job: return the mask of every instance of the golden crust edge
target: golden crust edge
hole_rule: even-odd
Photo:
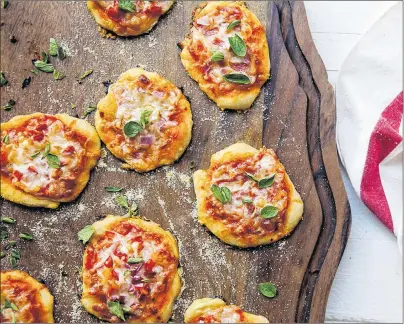
[[[184,322],[189,323],[193,318],[198,317],[204,314],[208,310],[219,308],[227,305],[222,299],[216,298],[203,298],[194,300],[184,313]],[[247,323],[269,323],[269,320],[263,316],[257,315],[243,311],[243,315],[246,317]]]
[[[206,226],[210,231],[224,243],[242,248],[255,247],[261,245],[266,245],[271,244],[291,234],[291,233],[300,221],[302,219],[304,206],[299,193],[296,190],[286,171],[285,172],[285,180],[289,188],[288,203],[286,214],[285,230],[281,233],[275,233],[259,239],[253,244],[248,244],[240,242],[239,238],[234,235],[221,223],[217,221],[207,221],[207,215],[203,205],[204,201],[208,195],[209,189],[206,185],[207,170],[197,170],[193,175],[194,188],[197,200],[198,220],[201,224]],[[211,162],[211,166],[217,163],[223,163],[240,157],[244,158],[255,154],[258,150],[245,143],[236,143],[212,155]]]
[[[100,115],[100,111],[110,114],[112,110],[116,110],[117,108],[116,102],[112,93],[110,92],[99,101],[97,105],[97,110],[95,114],[95,127],[99,136],[110,152],[117,158],[123,161],[122,167],[123,169],[134,170],[141,173],[151,171],[162,166],[171,164],[178,160],[185,152],[192,138],[192,128],[193,124],[192,113],[189,101],[187,99],[181,91],[180,104],[182,107],[186,107],[186,121],[184,121],[181,130],[184,135],[184,138],[181,146],[177,147],[176,153],[172,158],[159,160],[158,163],[150,164],[140,161],[135,164],[137,165],[126,162],[122,156],[114,151],[107,142],[107,138],[103,133],[101,128],[103,123],[102,119]],[[114,84],[122,84],[126,82],[131,82],[136,80],[140,75],[144,75],[153,82],[168,85],[178,89],[176,85],[166,78],[155,72],[147,71],[141,68],[132,68],[122,73]]]
[[[1,183],[0,194],[5,199],[15,203],[30,207],[41,207],[53,209],[57,208],[60,204],[60,202],[70,202],[77,198],[80,193],[84,190],[89,180],[90,172],[95,166],[100,156],[100,140],[93,126],[84,120],[72,117],[66,114],[58,114],[54,115],[48,114],[59,119],[67,126],[76,132],[83,134],[89,139],[90,149],[86,148],[86,163],[78,179],[78,185],[75,191],[69,198],[54,200],[44,198],[40,198],[25,192],[13,186],[6,177],[0,176]],[[47,115],[42,113],[35,113],[28,115],[19,115],[12,118],[8,121],[1,124],[1,131],[11,129],[17,127],[22,123],[30,119]]]
[[[54,323],[53,312],[54,298],[46,285],[41,283],[26,272],[19,270],[7,270],[5,271],[1,271],[1,281],[5,280],[10,277],[14,279],[24,280],[31,286],[38,290],[43,307],[46,313],[44,320],[49,323]],[[40,315],[43,316],[43,314]]]
[[[148,221],[144,220],[140,217],[127,217],[123,216],[107,215],[105,218],[92,224],[95,231],[88,244],[83,255],[83,270],[84,268],[84,261],[87,251],[87,247],[95,240],[103,234],[108,226],[118,221],[120,222],[130,220],[140,227],[147,230],[163,235],[165,241],[167,238],[171,251],[179,261],[179,250],[177,241],[173,235],[173,234],[168,231],[163,229],[160,225],[152,221]],[[169,301],[162,311],[161,315],[163,322],[167,322],[170,318],[172,314],[173,306],[181,291],[181,271],[178,263],[177,271],[173,279],[171,290],[167,295],[170,296]],[[100,319],[104,319],[98,315],[97,312],[92,310],[92,302],[96,299],[87,294],[86,290],[82,281],[83,290],[81,302],[86,311]]]
[[[265,59],[261,61],[265,72],[263,84],[259,87],[254,87],[248,91],[244,91],[238,94],[231,93],[231,96],[217,96],[210,90],[211,84],[206,83],[202,75],[195,69],[193,69],[194,61],[188,49],[190,41],[190,35],[188,34],[183,41],[179,43],[182,49],[180,56],[183,66],[192,79],[196,81],[203,92],[212,100],[216,103],[221,110],[229,109],[234,110],[245,110],[249,109],[259,94],[264,83],[269,79],[270,73],[270,62],[268,42],[266,38],[257,45],[262,49],[263,53],[262,54]],[[218,5],[240,5],[247,14],[250,20],[251,20],[256,24],[263,26],[254,13],[246,7],[244,1],[212,1],[201,3],[192,16],[192,22],[194,21],[195,17],[203,11],[208,11]]]

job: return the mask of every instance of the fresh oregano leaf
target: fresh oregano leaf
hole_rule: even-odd
[[[108,301],[107,304],[108,310],[109,308],[110,313],[116,316],[122,320],[125,321],[125,319],[122,307],[120,303],[118,302]]]
[[[118,205],[125,208],[129,209],[129,205],[127,197],[123,195],[120,195],[115,198],[115,199]]]
[[[5,77],[4,73],[1,70],[0,75],[0,87],[5,86],[7,83],[8,85],[8,81]]]
[[[222,204],[230,203],[232,199],[231,191],[226,187],[220,187],[214,184],[210,188],[215,198],[219,200]]]
[[[269,282],[264,282],[266,283],[260,283],[259,286],[259,292],[264,296],[268,298],[272,298],[276,296],[277,290],[276,286],[273,284]]]
[[[244,57],[246,55],[247,51],[246,45],[245,44],[243,40],[240,36],[236,34],[235,36],[229,37],[229,42],[232,49],[235,54],[240,57]]]
[[[41,56],[43,62],[48,63],[49,63],[49,61],[48,54],[44,51],[42,51]]]
[[[259,181],[253,174],[246,172],[245,173],[249,179],[250,179],[258,183]]]
[[[224,54],[222,52],[218,51],[214,51],[211,57],[211,62],[216,62],[224,60]]]
[[[61,168],[60,167],[60,160],[58,156],[52,154],[48,154],[47,156],[47,160],[49,167],[57,169]]]
[[[29,157],[33,158],[37,157],[40,153],[41,152],[37,152],[33,154]]]
[[[50,153],[51,145],[50,143],[47,143],[45,147],[45,149],[42,155],[42,158],[48,157],[46,156]]]
[[[228,31],[234,28],[240,24],[241,22],[241,20],[236,20],[232,22],[227,26],[226,30],[227,29]]]
[[[83,74],[81,74],[78,78],[78,82],[81,83],[83,79],[84,79],[93,73],[93,70],[91,69],[86,70]]]
[[[259,188],[266,188],[272,186],[274,182],[276,173],[273,174],[263,178],[258,182]]]
[[[85,117],[98,108],[95,106],[89,105],[91,106],[88,106],[84,112],[83,118],[84,117]]]
[[[28,240],[33,240],[33,235],[28,233],[20,233],[19,236],[21,239]]]
[[[262,208],[261,212],[261,216],[266,219],[269,219],[274,217],[277,216],[278,212],[278,209],[274,206],[268,205],[263,208]]]
[[[9,217],[1,217],[1,222],[9,224],[13,224],[17,221],[13,218]]]
[[[54,80],[61,80],[67,76],[62,72],[58,70],[55,69],[53,72],[53,76]]]
[[[149,121],[149,118],[152,113],[152,110],[146,110],[141,113],[140,121],[140,125],[141,124],[144,129],[146,125]]]
[[[105,190],[108,192],[119,192],[123,190],[123,188],[108,186],[109,187],[105,187]]]
[[[3,240],[8,238],[8,231],[7,227],[3,226],[0,226],[0,240]]]
[[[39,70],[46,73],[53,73],[54,69],[53,65],[40,60],[36,60],[35,62],[34,60],[34,64],[38,70]]]
[[[250,84],[250,80],[249,77],[244,74],[240,73],[229,73],[223,76],[226,81],[239,84]]]
[[[124,134],[128,137],[133,137],[135,136],[143,130],[143,129],[142,125],[137,122],[133,121],[128,121],[124,126],[124,130],[123,128]]]
[[[53,56],[57,56],[58,54],[59,45],[58,44],[54,38],[50,38],[49,45],[49,55]]]
[[[132,0],[119,0],[119,8],[122,10],[129,12],[135,12],[136,10],[135,6],[135,2]]]
[[[92,225],[86,225],[85,227],[78,232],[78,239],[84,243],[82,244],[86,244],[88,242],[95,231]]]

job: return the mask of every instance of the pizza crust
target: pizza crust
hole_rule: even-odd
[[[138,217],[128,217],[107,215],[105,219],[96,222],[92,225],[95,231],[90,240],[84,253],[83,260],[83,269],[82,273],[83,287],[83,292],[81,302],[85,309],[91,314],[101,319],[108,320],[108,319],[103,318],[101,314],[94,310],[93,306],[99,304],[101,301],[93,296],[90,292],[91,287],[86,286],[86,282],[90,274],[86,271],[84,262],[88,251],[88,247],[90,246],[105,233],[105,231],[115,224],[125,221],[129,221],[145,231],[160,234],[163,238],[163,242],[169,246],[170,251],[178,261],[179,259],[179,251],[176,239],[174,237],[171,233],[161,228],[158,224],[151,221],[146,221]],[[171,316],[174,303],[176,299],[179,295],[181,290],[181,282],[180,271],[178,268],[173,278],[169,291],[166,295],[166,302],[164,306],[159,309],[159,313],[152,318],[148,318],[145,322],[167,322]],[[136,323],[140,321],[127,321],[128,322]]]
[[[87,5],[88,9],[94,18],[98,25],[106,29],[111,31],[120,36],[137,36],[149,32],[157,23],[161,16],[167,13],[173,5],[174,1],[167,1],[171,3],[167,10],[163,11],[161,15],[157,16],[149,16],[140,18],[135,21],[130,22],[126,22],[125,24],[120,23],[109,18],[105,13],[105,9],[96,2],[98,1],[87,1]],[[132,21],[136,13],[129,13],[124,13],[129,16],[132,15]]]
[[[290,234],[302,218],[303,212],[303,202],[299,194],[296,190],[287,173],[285,173],[285,179],[288,189],[288,206],[286,212],[286,216],[285,225],[283,231],[276,231],[263,237],[258,237],[252,242],[234,234],[221,222],[213,220],[208,215],[204,203],[210,192],[210,183],[207,170],[198,170],[193,174],[194,188],[196,193],[198,210],[198,219],[201,224],[206,226],[212,233],[225,243],[243,248],[269,244],[273,243]],[[233,160],[249,158],[256,154],[258,150],[244,143],[236,143],[212,155],[211,160],[211,166],[214,164],[222,164]]]
[[[194,319],[198,318],[199,316],[203,316],[206,312],[221,308],[227,305],[222,299],[216,298],[204,298],[196,300],[189,306],[185,312],[184,317],[184,323],[192,323]],[[243,315],[245,319],[242,323],[269,323],[268,319],[262,316],[256,315],[249,313],[243,311]]]
[[[207,94],[209,98],[216,102],[220,109],[244,110],[249,109],[260,92],[262,86],[269,77],[270,67],[269,50],[264,28],[256,31],[254,36],[260,40],[254,43],[246,41],[246,45],[258,53],[255,59],[259,61],[261,65],[260,69],[261,73],[259,75],[261,81],[253,85],[247,87],[244,85],[234,85],[234,90],[224,95],[221,95],[217,84],[206,81],[203,74],[199,70],[195,60],[189,49],[192,42],[191,33],[179,44],[182,50],[180,56],[184,67],[190,76],[198,83],[201,90]],[[217,6],[234,7],[240,7],[245,15],[247,20],[252,27],[263,27],[258,19],[245,5],[243,1],[209,1],[201,4],[195,11],[193,15],[193,21],[211,11],[215,10]]]
[[[17,312],[16,317],[17,322],[29,323],[28,322],[54,323],[53,312],[54,297],[50,293],[46,286],[35,279],[25,272],[19,270],[1,271],[1,303],[3,307],[5,298],[9,299],[9,301],[17,305],[20,310],[24,308],[24,312]],[[30,297],[35,298],[35,302],[29,307],[22,307],[27,305],[21,305],[22,300],[19,301],[19,297],[23,295],[26,290],[27,292],[26,285],[31,292]],[[19,282],[17,288],[22,290],[17,297],[10,298],[10,289],[12,293],[12,282]],[[20,282],[24,283],[24,287]]]
[[[116,133],[112,132],[108,132],[103,130],[107,123],[115,120],[118,107],[116,99],[112,91],[108,91],[107,95],[98,102],[95,118],[95,126],[101,139],[114,156],[126,162],[121,165],[125,169],[132,169],[138,172],[147,172],[161,166],[171,164],[180,158],[188,146],[191,140],[192,128],[193,123],[192,119],[192,115],[189,102],[181,92],[178,103],[181,114],[183,120],[176,126],[171,128],[176,132],[175,139],[171,140],[164,151],[158,149],[159,154],[146,159],[138,159],[135,161],[129,161],[122,153],[120,147],[113,147],[110,143],[116,139]],[[117,82],[109,88],[119,85],[126,85],[130,86],[135,82],[137,82],[140,76],[145,76],[154,84],[164,89],[181,91],[175,85],[155,72],[149,72],[139,68],[133,68],[121,74]]]
[[[74,190],[73,194],[65,198],[54,200],[46,198],[37,197],[20,189],[15,187],[6,177],[1,176],[1,197],[12,202],[31,207],[42,207],[54,209],[60,205],[60,202],[69,202],[74,200],[84,189],[89,179],[91,169],[95,167],[100,156],[100,140],[93,126],[84,120],[72,117],[66,114],[56,114],[55,117],[72,130],[86,137],[88,140],[86,144],[86,162],[77,182],[77,185]],[[15,128],[29,119],[43,116],[45,114],[39,113],[35,113],[30,115],[23,115],[17,116],[6,122],[1,124],[1,131]]]

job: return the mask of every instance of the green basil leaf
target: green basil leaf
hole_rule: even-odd
[[[211,62],[216,62],[224,60],[224,54],[222,52],[218,51],[214,51],[211,57]]]
[[[8,144],[9,144],[9,135],[7,134],[3,137],[3,141],[2,139],[3,143]]]
[[[14,303],[10,302],[6,297],[4,307],[5,309],[10,308],[14,310],[14,311],[18,311],[19,310],[17,306]]]
[[[93,106],[91,105],[89,106],[88,106],[84,112],[83,118],[84,117],[85,117],[89,115],[89,114],[97,109],[97,106]]]
[[[47,143],[45,147],[44,153],[42,154],[42,158],[45,158],[50,152],[51,147],[50,143]]]
[[[47,53],[44,51],[42,51],[41,56],[43,62],[48,63],[49,63],[49,59]]]
[[[127,208],[129,209],[129,205],[127,197],[123,195],[120,195],[115,198],[115,199],[118,205],[122,207]]]
[[[79,83],[81,83],[81,81],[93,73],[93,70],[91,69],[86,70],[83,74],[81,74],[78,78]]]
[[[54,68],[52,64],[49,64],[45,62],[40,60],[36,60],[34,63],[34,64],[38,70],[39,70],[46,73],[52,73],[54,70]]]
[[[53,168],[58,169],[61,167],[60,164],[60,160],[58,156],[52,154],[48,154],[47,156],[47,160],[49,167]]]
[[[214,184],[210,188],[215,198],[219,200],[222,204],[230,203],[232,199],[231,191],[226,187],[220,187]]]
[[[103,188],[108,192],[119,192],[123,190],[123,188],[115,187],[108,186],[108,187]]]
[[[261,212],[261,216],[266,219],[269,219],[277,216],[278,212],[278,209],[274,206],[268,205],[263,208],[262,208]]]
[[[33,240],[33,235],[28,233],[20,233],[19,236],[21,239],[28,240]]]
[[[250,84],[250,80],[249,77],[244,74],[238,73],[229,73],[223,76],[226,81],[239,84]]]
[[[258,182],[259,188],[266,188],[272,186],[274,182],[276,173],[273,174],[263,178]]]
[[[262,295],[266,297],[271,298],[275,297],[277,293],[277,289],[275,285],[269,282],[264,282],[266,283],[260,283],[259,286],[259,291]]]
[[[57,56],[58,54],[59,46],[55,39],[54,38],[50,38],[49,45],[49,55],[53,56]]]
[[[4,73],[1,70],[0,75],[0,87],[5,86],[7,83],[8,85],[8,81],[5,77]]]
[[[142,125],[134,121],[128,121],[124,126],[124,130],[123,128],[124,134],[128,137],[133,137],[135,136],[143,130],[143,129]]]
[[[86,225],[85,227],[78,232],[78,239],[84,243],[82,244],[86,244],[89,241],[93,234],[94,234],[95,230],[92,225]]]
[[[66,57],[66,53],[63,47],[59,46],[58,51],[58,57],[60,60],[64,60]]]
[[[227,28],[228,32],[230,30],[237,26],[241,23],[241,20],[236,20],[232,22],[227,26],[226,30]]]
[[[152,113],[152,110],[146,110],[141,113],[140,122],[144,129],[146,125],[149,121],[149,118]]]
[[[124,321],[125,321],[125,319],[122,307],[120,303],[118,302],[108,301],[107,304],[108,310],[109,308],[110,313],[116,316]]]
[[[16,102],[12,99],[10,99],[7,103],[6,105],[2,106],[2,109],[8,111],[10,110],[15,106]]]
[[[134,0],[119,0],[119,8],[122,10],[129,12],[134,12],[136,11],[135,4]]]
[[[65,78],[67,76],[62,72],[60,71],[55,69],[53,72],[53,76],[54,80],[61,80]]]
[[[143,258],[141,257],[129,257],[127,261],[128,263],[133,264],[139,263],[143,262]]]
[[[2,0],[1,3],[2,8],[5,9],[8,7],[9,3],[9,1],[7,0]]]
[[[17,221],[13,218],[9,217],[1,217],[1,222],[9,224],[13,224]]]
[[[244,198],[242,199],[243,203],[248,204],[253,203],[253,200],[249,198]]]
[[[250,179],[258,183],[259,181],[253,174],[246,172],[245,173],[249,179]]]
[[[129,216],[137,216],[139,214],[139,210],[137,205],[136,202],[132,202],[132,203],[129,209]]]
[[[246,56],[247,50],[246,46],[243,40],[240,36],[236,34],[235,36],[229,37],[229,42],[231,47],[233,51],[237,56],[242,57]]]
[[[41,152],[37,152],[32,155],[29,157],[33,158],[37,157],[40,153]]]
[[[1,226],[0,229],[0,240],[3,240],[8,238],[8,231],[7,227],[3,226]]]

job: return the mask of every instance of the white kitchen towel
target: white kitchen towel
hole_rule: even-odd
[[[403,149],[402,137],[403,101],[403,86],[402,69],[403,51],[402,28],[402,3],[400,2],[389,10],[364,36],[354,48],[342,66],[336,88],[337,122],[337,144],[341,160],[345,167],[355,190],[370,210],[397,236],[400,249],[402,245],[403,193],[402,189]]]

